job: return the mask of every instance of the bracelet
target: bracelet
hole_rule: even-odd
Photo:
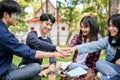
[[[52,71],[51,71],[47,74],[56,74],[56,72]]]

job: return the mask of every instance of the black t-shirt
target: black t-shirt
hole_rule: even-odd
[[[114,63],[116,63],[114,62],[120,58],[120,50],[118,48],[115,56],[111,62]]]

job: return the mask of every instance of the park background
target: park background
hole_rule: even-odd
[[[89,15],[95,17],[99,25],[100,31],[100,33],[102,36],[103,37],[107,35],[107,21],[110,15],[111,16],[113,14],[120,13],[120,0],[16,0],[22,7],[22,12],[20,16],[20,19],[18,25],[14,27],[12,26],[10,29],[10,31],[14,33],[17,38],[18,38],[20,42],[24,42],[25,43],[26,36],[28,32],[32,30],[35,30],[40,26],[32,24],[28,21],[34,18],[37,18],[34,23],[39,20],[38,18],[43,13],[49,13],[53,15],[56,19],[56,21],[53,32],[51,33],[49,33],[49,35],[52,39],[55,45],[62,47],[67,47],[71,38],[75,33],[79,32],[80,28],[79,23],[82,17],[85,16]],[[21,58],[17,56],[14,56],[13,61],[17,66],[21,60]],[[66,59],[57,59],[57,61],[70,61],[72,57],[73,56],[71,56]],[[100,59],[105,59],[105,51],[102,51]],[[44,59],[43,64],[49,63],[48,62],[48,58]],[[62,32],[65,33],[62,35],[61,31],[67,31],[66,33]],[[57,80],[60,80],[59,76],[58,78],[57,76]],[[43,78],[43,80],[47,80],[47,78]],[[54,37],[50,34],[55,34]],[[41,13],[36,14],[37,12],[38,11]],[[61,25],[61,23],[64,24],[66,25]],[[63,42],[64,40],[64,44]],[[3,0],[0,0],[1,1]],[[50,7],[51,6],[53,7]]]

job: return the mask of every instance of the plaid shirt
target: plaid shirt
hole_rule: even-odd
[[[96,62],[99,58],[100,54],[100,51],[96,51],[98,52],[95,52],[91,54],[91,53],[87,55],[87,57],[85,61],[85,63],[88,67],[93,69],[95,73],[97,73],[96,66]],[[77,45],[82,44],[82,40],[78,34],[76,34],[71,41],[69,45],[69,47],[72,47]],[[78,56],[78,51],[76,50],[73,56],[72,61],[75,62],[76,62],[77,54]]]

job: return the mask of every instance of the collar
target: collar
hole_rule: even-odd
[[[47,35],[44,37],[42,36],[39,30],[37,30],[37,34],[39,38],[40,37],[44,39],[47,39]]]

